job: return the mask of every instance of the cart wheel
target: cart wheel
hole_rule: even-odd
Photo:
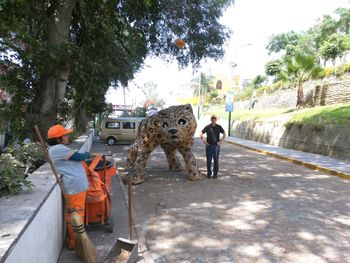
[[[113,233],[114,223],[114,219],[112,215],[109,220],[109,223],[107,225],[107,232],[109,233]]]

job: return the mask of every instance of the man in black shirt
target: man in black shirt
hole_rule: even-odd
[[[214,169],[213,174],[214,174],[213,178],[217,178],[219,169],[219,161],[220,145],[222,141],[226,138],[226,134],[224,130],[220,125],[216,124],[217,119],[217,115],[212,115],[211,118],[211,124],[208,125],[201,131],[200,136],[201,139],[206,146],[207,169],[207,178],[211,178],[212,173],[211,168],[211,163],[213,158],[214,160]],[[207,134],[206,139],[204,138],[203,134]],[[220,133],[224,134],[223,135],[221,139],[220,138]]]

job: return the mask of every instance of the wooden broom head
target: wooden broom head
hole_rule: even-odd
[[[75,234],[76,240],[75,251],[77,255],[81,258],[82,258],[85,263],[97,263],[97,257],[96,248],[88,237],[85,230],[84,225],[80,217],[77,213],[73,213],[71,216],[71,221]]]

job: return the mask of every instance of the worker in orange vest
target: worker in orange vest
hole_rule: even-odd
[[[84,222],[86,192],[88,188],[88,181],[86,172],[81,162],[82,161],[90,158],[90,152],[80,153],[67,147],[69,143],[69,135],[72,131],[71,129],[66,129],[60,125],[55,125],[49,128],[47,136],[47,141],[50,146],[49,149],[49,154],[58,172],[61,176],[64,188],[64,195],[70,206],[81,218],[82,222]],[[66,208],[66,219],[68,234],[68,240],[67,245],[69,249],[73,250],[75,247],[75,236],[71,221],[71,212]]]

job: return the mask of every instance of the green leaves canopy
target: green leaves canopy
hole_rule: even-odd
[[[84,105],[85,114],[89,115],[101,111],[101,107],[105,107],[102,96],[112,82],[126,85],[141,67],[146,56],[151,55],[162,57],[168,60],[176,58],[181,68],[190,65],[197,66],[203,58],[220,59],[223,55],[223,45],[229,34],[229,30],[218,22],[223,12],[233,1],[227,0],[201,1],[194,0],[164,1],[143,1],[121,0],[104,1],[50,0],[16,1],[5,0],[0,2],[0,59],[7,71],[0,84],[12,95],[12,102],[6,106],[6,119],[11,121],[12,131],[20,131],[24,134],[31,131],[31,125],[36,122],[43,130],[54,123],[60,111],[60,106],[67,101],[69,107]],[[179,49],[173,43],[180,36],[186,43],[186,49]],[[22,109],[19,115],[18,108]]]

